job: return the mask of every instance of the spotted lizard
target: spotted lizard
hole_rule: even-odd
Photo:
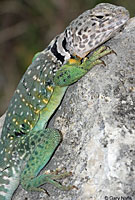
[[[94,66],[102,63],[102,57],[112,52],[111,49],[102,46],[92,54],[88,56],[94,49],[115,35],[122,26],[126,23],[129,18],[129,13],[125,8],[105,3],[101,3],[94,8],[83,13],[69,24],[65,31],[54,38],[47,48],[41,52],[36,54],[33,59],[31,64],[26,71],[15,91],[8,108],[2,132],[0,144],[0,200],[10,200],[19,184],[27,191],[44,191],[40,186],[46,183],[49,183],[62,190],[69,190],[74,187],[70,185],[66,186],[59,183],[55,180],[69,176],[69,172],[65,172],[60,174],[50,173],[51,174],[44,173],[40,175],[38,174],[44,166],[46,166],[52,155],[60,143],[62,139],[61,133],[57,130],[51,128],[47,128],[48,121],[60,103],[68,87],[69,86],[77,81],[82,77]]]

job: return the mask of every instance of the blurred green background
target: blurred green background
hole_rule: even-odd
[[[70,21],[86,10],[90,9],[99,3],[104,2],[112,3],[116,5],[120,5],[126,7],[130,12],[131,16],[134,16],[135,12],[135,0],[112,0],[108,1],[96,0],[0,0],[0,116],[4,113],[7,107],[15,89],[21,77],[31,62],[31,60],[35,53],[44,49],[53,38],[58,34],[63,31]]]

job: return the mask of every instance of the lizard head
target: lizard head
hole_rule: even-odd
[[[72,21],[65,31],[66,39],[66,49],[69,51],[70,55],[75,55],[80,57],[83,58],[90,52],[97,47],[109,39],[126,23],[129,18],[129,13],[125,8],[107,3],[101,3],[91,10],[88,10],[81,14],[79,17]]]

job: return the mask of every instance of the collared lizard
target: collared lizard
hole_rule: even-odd
[[[40,186],[46,183],[49,183],[62,190],[69,190],[73,188],[71,185],[67,186],[62,185],[55,181],[60,178],[64,178],[71,173],[65,172],[62,174],[56,174],[54,173],[38,175],[40,171],[48,162],[62,139],[60,132],[58,130],[47,128],[47,123],[51,116],[59,105],[69,85],[73,84],[83,76],[94,66],[103,62],[99,59],[113,51],[104,47],[101,47],[97,50],[88,58],[86,57],[90,52],[113,36],[127,21],[129,18],[129,12],[124,8],[106,3],[98,4],[95,8],[86,11],[77,18],[71,22],[64,32],[54,38],[47,48],[34,56],[32,63],[28,68],[21,80],[12,98],[8,108],[2,132],[0,146],[0,200],[10,200],[14,192],[20,183],[25,190],[32,191],[42,191]]]

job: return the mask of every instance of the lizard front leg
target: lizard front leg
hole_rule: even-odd
[[[56,85],[61,86],[61,87],[70,85],[78,80],[87,73],[90,69],[96,65],[101,64],[104,62],[100,60],[100,58],[113,52],[111,49],[106,49],[106,47],[104,46],[102,46],[91,55],[90,58],[84,58],[83,64],[82,62],[81,64],[80,60],[76,60],[75,58],[74,62],[70,63],[70,61],[66,64],[61,67],[60,70],[57,71],[54,80]]]
[[[48,129],[43,130],[35,132],[37,133],[32,133],[29,137],[28,139],[26,136],[25,140],[29,141],[29,145],[31,148],[31,154],[27,162],[26,163],[25,167],[21,174],[21,183],[22,187],[26,190],[35,191],[43,191],[43,189],[39,188],[42,184],[49,183],[62,190],[69,190],[73,188],[75,186],[64,186],[57,182],[55,180],[67,177],[68,176],[72,174],[68,172],[65,172],[61,174],[54,174],[54,173],[38,175],[38,174],[43,167],[47,164],[51,157],[53,153],[61,141],[62,137],[58,130],[48,128]]]

